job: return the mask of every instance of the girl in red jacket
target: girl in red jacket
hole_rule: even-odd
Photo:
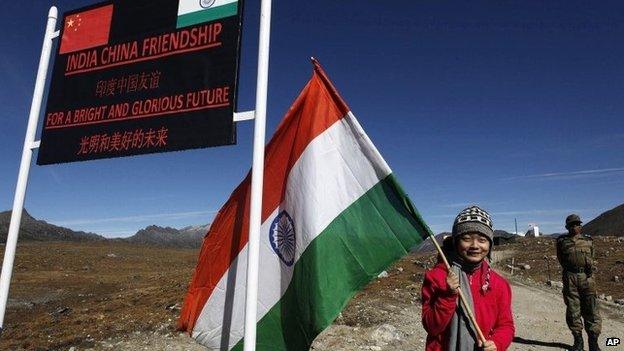
[[[426,344],[426,351],[471,351],[475,350],[496,351],[506,351],[514,337],[514,326],[511,308],[511,291],[509,283],[502,277],[491,269],[487,261],[493,242],[493,230],[491,218],[487,212],[473,205],[461,211],[455,220],[452,233],[454,252],[449,255],[450,273],[442,262],[426,273],[422,288],[422,319],[423,325],[428,334]],[[462,307],[457,293],[458,287],[461,289],[476,318],[477,322],[487,341],[482,344]]]

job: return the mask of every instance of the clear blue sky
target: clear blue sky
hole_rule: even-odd
[[[267,140],[311,73],[310,55],[318,58],[435,233],[450,229],[455,214],[468,203],[477,203],[491,212],[497,229],[513,230],[514,217],[523,231],[531,221],[547,232],[562,232],[564,216],[574,211],[587,220],[624,202],[624,62],[624,4],[619,1],[489,1],[477,2],[417,1],[273,1]],[[127,236],[150,224],[178,227],[208,223],[250,168],[252,123],[240,123],[237,146],[39,167],[32,166],[25,207],[34,217],[79,230],[91,231],[107,236]],[[77,1],[10,1],[2,4],[0,26],[0,211],[11,208],[48,7],[54,4],[63,12],[92,3]],[[254,109],[259,0],[249,0],[245,5],[239,110]]]

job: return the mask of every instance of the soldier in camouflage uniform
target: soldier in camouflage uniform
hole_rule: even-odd
[[[598,344],[598,337],[601,331],[601,318],[599,313],[595,283],[593,273],[596,269],[594,258],[594,249],[591,237],[581,234],[581,221],[579,215],[571,214],[566,219],[566,228],[569,233],[558,237],[556,245],[558,260],[562,267],[563,295],[566,306],[566,322],[574,337],[574,344],[571,351],[583,351],[583,321],[589,340],[589,351],[600,351]]]

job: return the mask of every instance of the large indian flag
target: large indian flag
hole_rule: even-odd
[[[257,327],[257,350],[307,350],[315,337],[335,319],[353,295],[393,262],[408,252],[430,231],[400,187],[390,169],[320,67],[316,62],[314,74],[286,115],[266,148],[260,252]],[[250,198],[250,178],[248,174],[219,212],[204,240],[199,259],[179,320],[179,327],[190,332],[199,343],[216,350],[242,350],[244,331],[244,317]]]
[[[200,23],[216,20],[222,18],[236,15],[238,12],[238,0],[179,0],[178,10],[177,27],[178,28],[189,26]]]

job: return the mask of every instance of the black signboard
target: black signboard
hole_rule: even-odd
[[[119,0],[104,2],[65,13],[50,86],[40,148],[37,161],[39,165],[234,144],[237,138],[233,116],[236,99],[242,4],[236,0]]]

